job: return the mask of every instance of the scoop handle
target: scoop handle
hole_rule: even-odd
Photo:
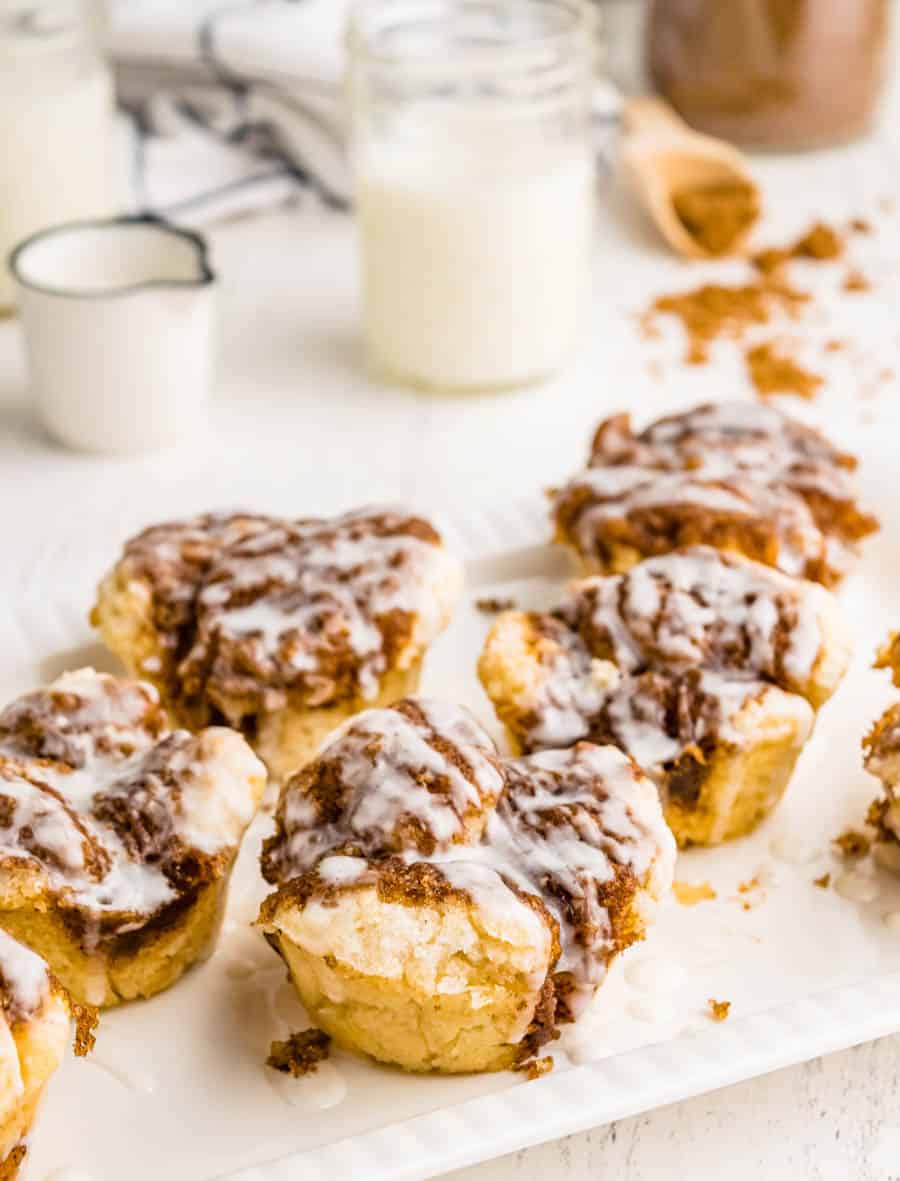
[[[626,133],[631,134],[666,131],[671,134],[690,134],[690,130],[684,121],[679,117],[671,106],[662,99],[652,96],[640,96],[627,99],[623,108],[623,123]]]

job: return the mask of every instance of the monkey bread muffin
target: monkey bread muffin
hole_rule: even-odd
[[[245,830],[253,817],[265,786],[265,769],[239,734],[224,728],[208,728],[196,734],[171,729],[153,686],[85,670],[64,675],[49,687],[21,697],[0,712],[0,927],[45,957],[55,975],[77,1001],[99,1006],[153,994],[171,985],[189,965],[211,953],[224,906],[229,875]]]
[[[65,991],[53,977],[41,957],[0,930],[0,1129],[0,1175],[13,1178],[25,1153],[22,1142],[30,1128],[46,1085],[63,1060],[70,1029],[70,1016],[75,1015],[77,1024],[75,1052],[80,1055],[87,1053],[93,1043],[91,1017],[72,1005]]]
[[[793,575],[834,586],[852,566],[860,540],[877,529],[877,520],[857,507],[853,473],[857,460],[835,448],[818,432],[787,417],[772,406],[751,402],[708,404],[656,421],[641,432],[634,432],[628,415],[618,415],[601,423],[594,436],[587,468],[553,495],[556,540],[574,552],[584,573],[621,573],[643,559],[699,543],[738,553]]]
[[[644,561],[622,575],[590,578],[573,583],[562,606],[551,612],[507,612],[498,618],[488,636],[479,662],[479,676],[517,751],[565,748],[581,740],[617,745],[633,757],[657,782],[668,822],[680,844],[712,844],[749,832],[779,801],[812,728],[815,712],[840,684],[850,657],[849,641],[835,598],[820,585],[785,576],[772,568],[708,547],[695,547]]]
[[[121,559],[101,583],[92,618],[106,644],[132,674],[151,680],[178,724],[192,729],[219,722],[241,730],[277,779],[303,766],[338,722],[366,707],[396,700],[417,687],[425,650],[448,623],[460,589],[461,569],[429,522],[401,512],[374,509],[354,512],[329,520],[283,520],[252,514],[210,514],[152,527],[127,542]]]
[[[587,743],[519,759],[502,759],[484,729],[461,707],[410,697],[389,708],[366,711],[345,725],[306,768],[282,787],[275,834],[263,847],[263,876],[277,888],[263,904],[258,924],[284,959],[310,1018],[341,1045],[411,1071],[466,1072],[504,1069],[526,1062],[592,999],[615,955],[644,935],[654,904],[671,884],[675,849],[651,781],[620,751]]]

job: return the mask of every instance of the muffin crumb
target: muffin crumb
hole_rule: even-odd
[[[532,1058],[513,1067],[516,1072],[524,1073],[530,1082],[552,1071],[554,1064],[552,1056],[547,1055],[536,1058]]]
[[[85,1057],[94,1049],[96,1042],[96,1031],[99,1020],[99,1011],[93,1006],[70,1001],[70,1007],[75,1024],[74,1052],[76,1056]]]
[[[817,887],[824,890],[829,889],[831,882],[831,872],[827,872],[817,878],[813,879],[813,884]]]
[[[514,610],[518,607],[515,600],[511,598],[495,597],[483,597],[475,600],[475,606],[478,611],[485,614],[498,614],[510,610]]]
[[[722,1001],[711,998],[708,1001],[710,1018],[714,1021],[719,1022],[726,1020],[729,1015],[731,1005],[731,1001]]]
[[[311,1028],[300,1032],[290,1034],[286,1041],[272,1041],[266,1065],[280,1072],[299,1078],[315,1072],[319,1064],[330,1056],[331,1037],[319,1029]]]
[[[673,893],[677,901],[684,906],[693,906],[707,900],[713,900],[717,898],[716,892],[708,881],[696,883],[675,880],[672,887]]]
[[[860,831],[847,829],[832,841],[842,857],[852,860],[861,859],[869,853],[871,846],[870,838]]]

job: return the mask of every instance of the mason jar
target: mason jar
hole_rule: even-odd
[[[67,221],[100,217],[113,213],[118,203],[113,173],[112,144],[114,120],[112,79],[98,45],[98,11],[93,0],[0,0],[0,309],[10,310],[13,302],[13,287],[6,263],[10,251],[20,241],[38,230]]]
[[[349,75],[352,156],[361,258],[364,332],[370,367],[377,375],[418,387],[443,390],[483,390],[515,387],[543,379],[561,370],[576,348],[590,272],[594,201],[594,169],[590,117],[594,41],[588,8],[578,0],[362,0],[351,17]]]
[[[648,69],[655,85],[689,123],[705,132],[752,147],[783,149],[816,148],[849,141],[864,134],[872,123],[886,79],[891,3],[885,0],[712,0],[653,0],[647,26]]]

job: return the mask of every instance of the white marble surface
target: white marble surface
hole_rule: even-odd
[[[584,349],[570,372],[545,388],[489,397],[437,398],[371,386],[361,368],[357,342],[353,240],[349,220],[309,205],[215,230],[213,259],[222,279],[219,379],[208,433],[173,453],[129,460],[86,457],[65,452],[46,439],[32,420],[16,321],[0,324],[0,494],[5,511],[3,564],[15,565],[18,538],[51,535],[76,523],[126,516],[138,521],[201,506],[253,503],[260,487],[271,500],[271,470],[283,474],[279,505],[310,513],[362,501],[398,499],[432,505],[462,500],[486,504],[554,482],[581,459],[590,426],[606,411],[628,407],[638,412],[651,382],[648,359],[661,356],[672,407],[747,387],[737,353],[726,346],[707,369],[691,370],[679,365],[680,343],[675,336],[653,343],[641,341],[635,318],[653,292],[697,277],[659,250],[625,195],[603,189],[596,261],[596,295]],[[480,1181],[533,1177],[719,1178],[727,1162],[729,1181],[766,1178],[887,1180],[900,1177],[900,1038],[893,1038],[455,1175]],[[848,415],[875,433],[894,425],[900,406],[900,383],[876,374],[900,368],[896,315],[900,305],[900,220],[882,205],[900,194],[900,121],[889,114],[878,137],[842,151],[759,162],[769,198],[763,240],[776,241],[806,226],[813,216],[869,215],[879,223],[879,236],[853,247],[878,284],[872,295],[826,298],[824,318],[793,330],[809,338],[814,357],[829,334],[857,340],[858,346],[830,360],[828,387],[809,414],[836,429]]]

